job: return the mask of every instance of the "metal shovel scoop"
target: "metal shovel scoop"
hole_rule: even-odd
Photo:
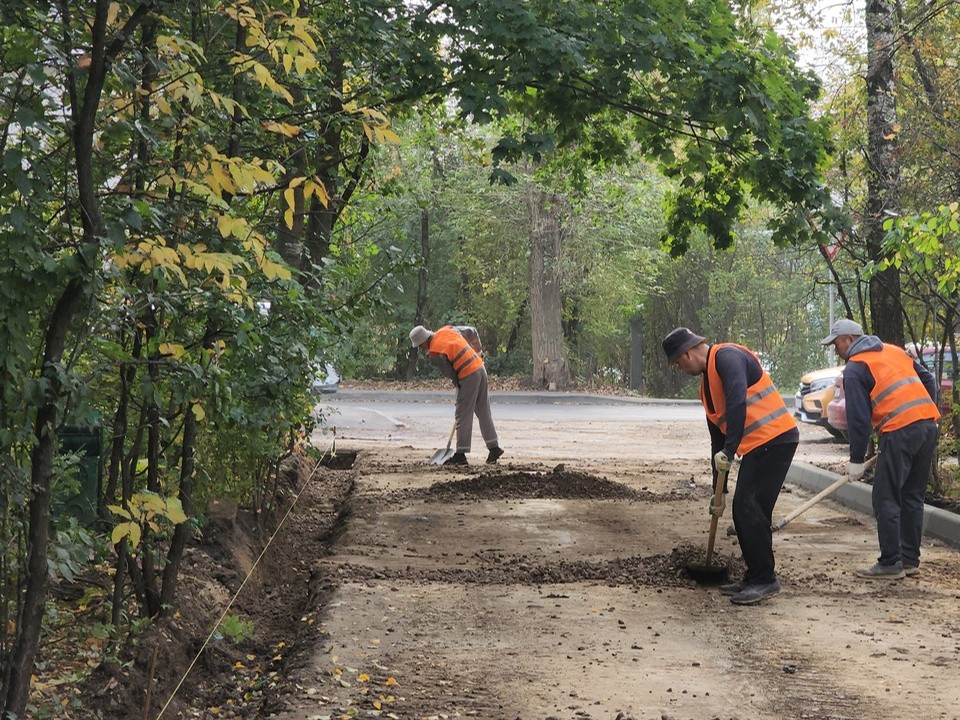
[[[714,494],[713,511],[711,518],[705,564],[701,565],[690,564],[685,567],[687,574],[697,582],[722,582],[727,578],[728,570],[725,565],[713,564],[714,547],[719,519],[725,507],[724,489],[726,485],[727,472],[718,473]]]
[[[436,451],[429,461],[429,465],[442,465],[455,454],[455,449],[452,448],[452,443],[456,428],[456,422],[455,422],[450,434],[446,448],[442,449]]]

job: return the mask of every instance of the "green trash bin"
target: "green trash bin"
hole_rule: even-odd
[[[80,454],[80,459],[73,469],[77,475],[78,492],[64,500],[62,507],[64,513],[73,515],[86,524],[93,524],[98,518],[98,502],[101,488],[100,467],[100,459],[102,443],[102,427],[96,425],[91,427],[63,426],[59,434],[61,452]]]

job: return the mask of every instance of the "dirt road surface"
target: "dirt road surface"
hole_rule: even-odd
[[[497,428],[507,453],[498,466],[487,466],[478,436],[467,468],[430,467],[425,460],[446,441],[451,416],[415,420],[373,412],[365,421],[340,421],[337,448],[359,450],[351,515],[329,556],[315,560],[331,591],[317,625],[317,648],[298,671],[295,698],[275,720],[315,720],[346,717],[433,718],[475,717],[489,720],[676,719],[884,719],[960,717],[960,564],[957,551],[932,541],[925,545],[920,576],[893,582],[857,580],[852,570],[875,562],[876,542],[872,520],[827,502],[815,506],[774,538],[783,594],[757,607],[737,607],[715,590],[690,581],[682,568],[705,549],[709,524],[708,440],[703,417],[683,412],[680,419],[588,420],[573,405],[539,422],[500,411]],[[843,468],[844,449],[818,428],[804,427],[797,460]],[[716,553],[735,573],[741,568],[736,539],[725,534],[730,512],[722,519]],[[778,503],[775,519],[797,507],[810,494],[787,486]],[[313,438],[320,447],[331,442],[329,434]]]

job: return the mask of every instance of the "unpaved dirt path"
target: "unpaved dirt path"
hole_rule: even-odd
[[[682,566],[705,547],[708,525],[707,437],[703,421],[582,424],[574,411],[566,418],[535,426],[520,420],[497,423],[508,453],[499,466],[474,465],[456,470],[424,464],[445,432],[436,422],[385,430],[372,425],[339,431],[338,447],[359,450],[352,515],[329,557],[315,559],[315,572],[331,590],[318,625],[316,651],[299,671],[296,698],[276,720],[358,717],[559,720],[591,718],[886,719],[960,717],[960,687],[955,678],[960,652],[960,565],[956,551],[936,543],[926,544],[920,576],[892,583],[855,579],[852,569],[875,561],[876,543],[871,521],[822,502],[775,537],[775,549],[784,593],[761,606],[744,608],[686,578]],[[844,447],[831,444],[817,428],[804,428],[799,458],[842,464]],[[735,538],[719,533],[717,555],[735,571],[740,567]],[[809,496],[788,487],[775,510],[778,518]]]

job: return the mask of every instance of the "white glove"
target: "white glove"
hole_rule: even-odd
[[[855,481],[860,479],[863,477],[865,469],[864,463],[848,462],[848,476],[850,481]]]
[[[716,453],[714,457],[714,465],[718,473],[719,472],[728,472],[732,463],[730,458],[726,455],[725,451],[721,450]]]

